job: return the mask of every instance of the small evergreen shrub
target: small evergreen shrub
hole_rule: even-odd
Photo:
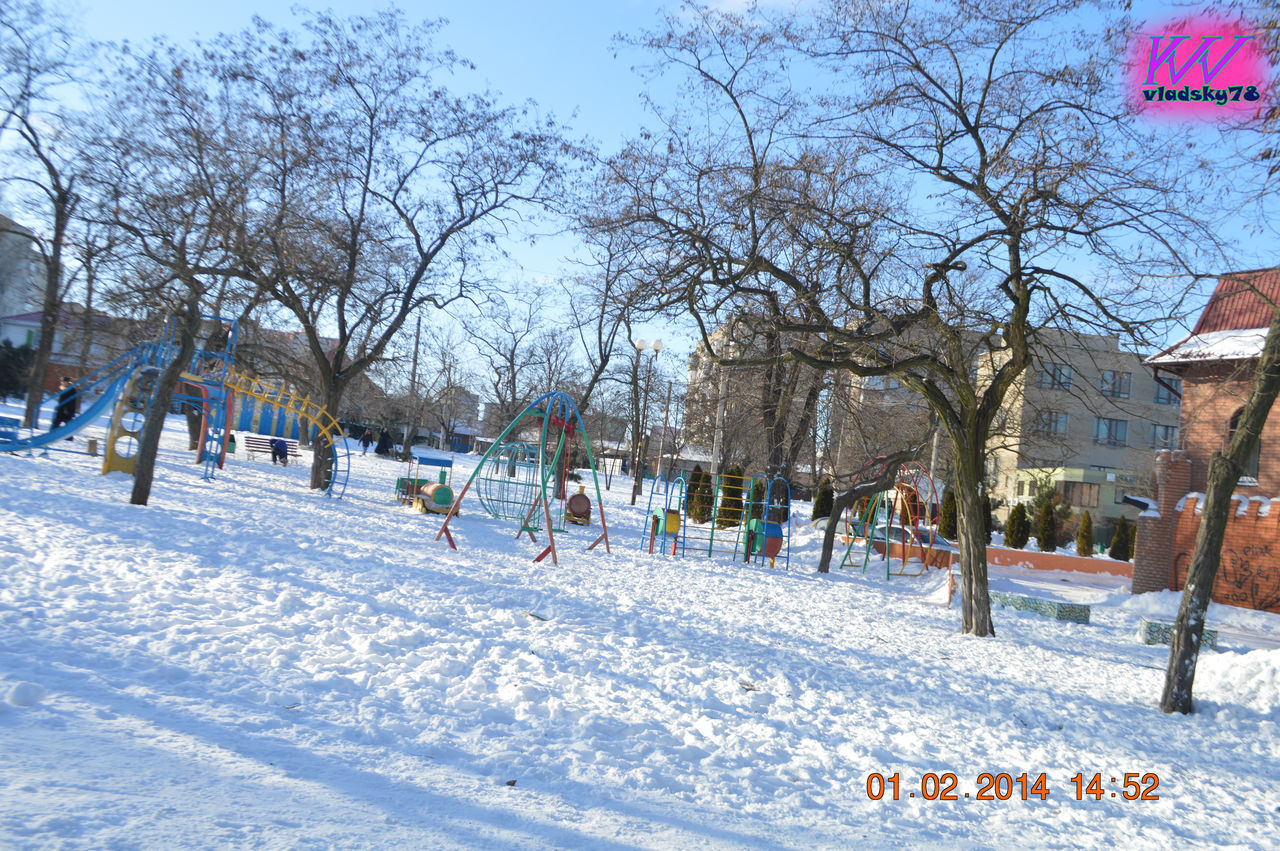
[[[768,487],[764,479],[758,478],[752,481],[750,488],[748,514],[751,519],[760,519],[764,516],[765,501],[768,491]]]
[[[954,489],[947,487],[943,497],[940,513],[938,533],[943,537],[953,541],[958,538],[958,516],[957,503]]]
[[[830,517],[833,508],[834,498],[834,488],[830,477],[824,477],[820,484],[814,501],[812,515],[813,520]]]
[[[1094,528],[1090,512],[1086,510],[1082,515],[1076,537],[1076,549],[1079,556],[1092,557],[1094,546]]]
[[[1131,542],[1130,528],[1126,519],[1122,516],[1118,519],[1108,553],[1110,557],[1117,560],[1128,561],[1130,557]]]
[[[700,465],[695,466],[687,482],[686,498],[688,515],[693,522],[705,523],[710,519],[712,508],[712,499],[710,474],[703,471]]]
[[[1049,501],[1044,501],[1041,506],[1036,518],[1035,536],[1041,552],[1055,552],[1057,545],[1057,528],[1052,505]]]
[[[1013,507],[1007,522],[1005,538],[1005,546],[1021,549],[1026,547],[1030,537],[1030,523],[1024,504],[1020,503]]]
[[[735,465],[721,478],[721,502],[717,520],[717,527],[730,527],[740,525],[743,518],[743,472],[740,466]]]

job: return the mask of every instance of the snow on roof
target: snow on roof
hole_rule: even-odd
[[[1268,329],[1264,327],[1241,330],[1226,330],[1190,335],[1166,350],[1147,359],[1146,363],[1155,365],[1207,361],[1246,360],[1260,357]]]

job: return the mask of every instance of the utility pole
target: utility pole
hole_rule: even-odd
[[[410,431],[411,427],[416,434],[416,422],[409,422],[414,419],[420,403],[418,396],[418,370],[421,327],[421,315],[417,319],[413,352],[411,364],[411,372],[409,388],[409,404],[402,443],[403,449],[406,455],[411,454]]]
[[[660,435],[660,442],[658,456],[658,464],[656,472],[656,477],[661,478],[663,473],[663,459],[665,443],[665,436],[668,426],[669,416],[671,403],[672,383],[668,381],[668,390],[662,431]]]
[[[724,366],[719,365],[720,372],[718,396],[718,402],[714,433],[710,475],[712,482],[716,481],[719,470],[726,403],[727,381],[727,370]]]
[[[631,504],[635,505],[638,496],[642,493],[643,483],[643,473],[649,440],[649,436],[647,432],[647,412],[650,386],[653,368],[653,364],[657,354],[661,352],[663,347],[660,340],[656,340],[650,345],[655,354],[650,357],[644,385],[642,410],[640,419],[642,440],[637,442],[640,447],[639,456],[636,461],[634,472],[634,480]],[[638,357],[643,348],[640,340],[637,344]]]

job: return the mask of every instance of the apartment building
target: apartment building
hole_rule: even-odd
[[[1008,393],[998,434],[991,439],[988,472],[993,496],[1002,502],[998,514],[1004,519],[1012,505],[1032,501],[1040,484],[1051,482],[1073,508],[1090,511],[1101,537],[1120,515],[1133,519],[1138,510],[1123,503],[1123,494],[1144,495],[1149,493],[1154,452],[1180,446],[1181,387],[1177,378],[1158,376],[1138,355],[1122,350],[1116,336],[1075,335],[1045,330],[1037,334],[1035,363]]]

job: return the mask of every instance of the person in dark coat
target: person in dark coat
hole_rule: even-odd
[[[273,438],[269,440],[273,465],[278,462],[283,466],[287,466],[288,460],[288,447],[284,440],[277,438]]]
[[[392,446],[392,439],[388,430],[384,426],[381,430],[375,449],[376,454],[385,456],[391,454]]]
[[[74,419],[78,412],[78,393],[71,385],[71,378],[64,376],[60,381],[56,407],[51,427],[54,430]]]
[[[362,455],[366,455],[370,446],[374,441],[371,429],[365,429],[359,441],[362,446]]]

